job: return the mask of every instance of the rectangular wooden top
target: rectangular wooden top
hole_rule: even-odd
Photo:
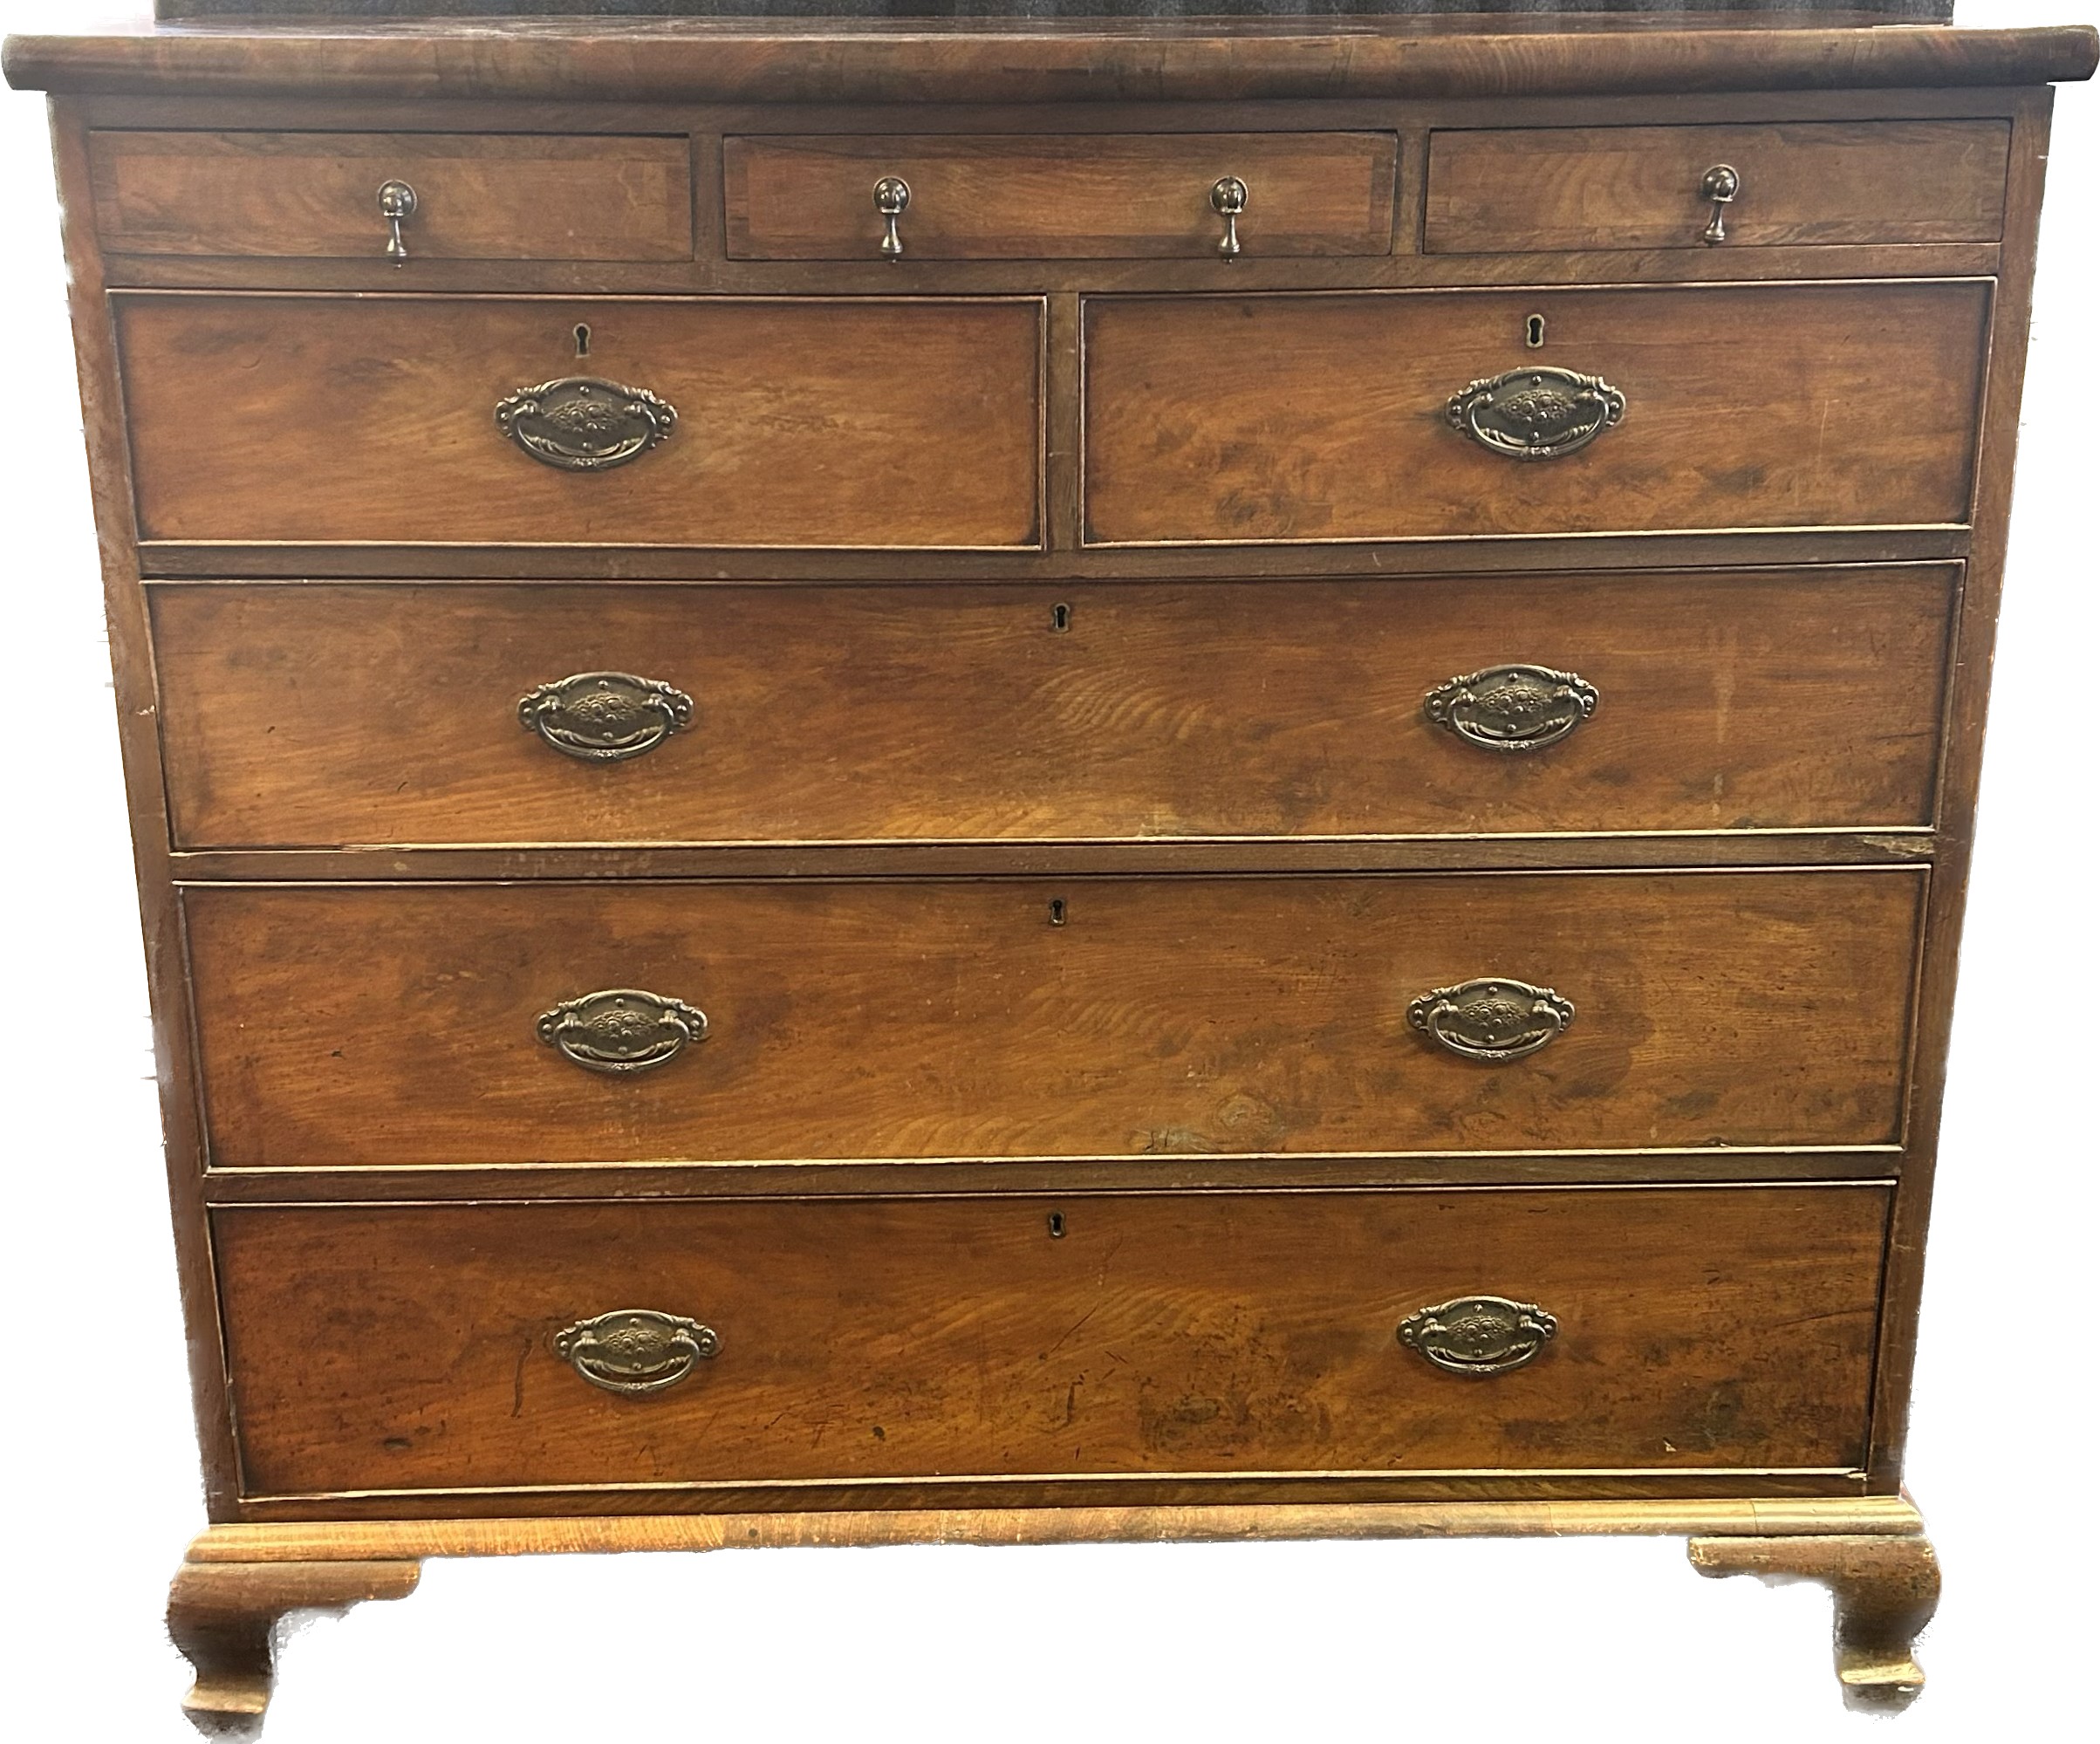
[[[413,19],[348,16],[120,24],[94,31],[11,37],[3,65],[12,85],[63,92],[399,99],[769,102],[1069,102],[1440,98],[2034,85],[2090,78],[2100,58],[2100,39],[2090,27],[1971,31],[1899,23],[1868,28],[1796,14],[1568,16],[884,20],[564,17]]]

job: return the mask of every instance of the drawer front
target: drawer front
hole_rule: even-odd
[[[1896,1140],[1923,873],[1900,868],[1845,872],[960,882],[194,889],[184,896],[212,1155],[215,1166],[359,1166],[660,1160],[1063,1157],[1882,1145]]]
[[[185,846],[1134,838],[1919,825],[1930,820],[1955,570],[1946,566],[1848,571],[1003,588],[291,585],[162,585],[152,597],[163,736],[177,840]]]
[[[1427,252],[1489,253],[1597,249],[1995,242],[2001,234],[2011,128],[2002,120],[1440,131],[1431,135],[1424,243]],[[1720,168],[1736,173],[1715,237],[1712,173]]]
[[[1086,306],[1085,509],[1091,543],[1311,542],[1579,533],[1955,524],[1968,518],[1990,290],[1983,281],[1902,284],[1090,299]]]
[[[885,181],[905,184],[893,250],[906,258],[1218,257],[1227,234],[1218,183],[1235,180],[1245,191],[1233,233],[1248,256],[1359,256],[1388,254],[1393,230],[1397,139],[1388,133],[729,137],[723,142],[728,251],[732,257],[765,259],[882,259],[888,226],[875,190]]]
[[[101,131],[89,135],[90,174],[103,247],[117,254],[386,259],[393,232],[380,189],[398,183],[414,193],[414,209],[402,217],[401,259],[610,261],[688,260],[694,250],[689,141],[654,137],[228,132]]]
[[[1245,1193],[1087,1198],[221,1209],[213,1220],[245,1476],[250,1494],[539,1485],[716,1484],[1102,1474],[1398,1474],[1419,1471],[1851,1468],[1861,1461],[1887,1197],[1878,1187],[1579,1192]],[[1482,1296],[1537,1310],[1498,1347],[1490,1310],[1464,1346],[1422,1312]],[[706,1329],[630,1323],[626,1364],[590,1322],[626,1309]],[[1440,1368],[1423,1350],[1502,1365],[1484,1375]]]
[[[1016,547],[1038,540],[1041,300],[360,298],[263,295],[123,296],[115,299],[141,533],[149,541],[845,547]]]

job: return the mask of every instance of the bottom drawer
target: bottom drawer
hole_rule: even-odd
[[[724,1201],[220,1209],[214,1224],[246,1488],[250,1496],[602,1485],[724,1486],[1049,1475],[1854,1468],[1863,1458],[1887,1196],[1878,1187],[1254,1193],[777,1202]],[[1467,1297],[1501,1297],[1538,1310],[1522,1317],[1492,1305],[1422,1314]]]

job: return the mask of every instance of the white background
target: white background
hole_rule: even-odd
[[[1842,1712],[1829,1665],[1827,1601],[1817,1589],[1696,1578],[1676,1540],[914,1549],[431,1563],[420,1594],[307,1629],[289,1645],[270,1734],[276,1744],[438,1737],[962,1741],[1467,1737],[1856,1740],[1872,1721]],[[33,1740],[179,1741],[186,1671],[161,1626],[165,1581],[202,1518],[165,1200],[140,945],[42,107],[26,94],[0,97],[0,161],[8,189],[0,266],[0,477],[7,569],[0,587],[0,1095],[8,1228],[0,1268],[5,1333],[3,1710]],[[1909,1469],[1946,1564],[1947,1597],[1924,1648],[1932,1688],[1900,1724],[1906,1744],[2093,1735],[2083,1677],[2091,1632],[2091,1394],[2100,1362],[2094,1271],[2100,1159],[2092,1103],[2100,994],[2089,834],[2100,745],[2100,578],[2095,565],[2100,92],[2073,86],[2060,93],[2008,582],[1953,1055]],[[2084,22],[2067,0],[1960,0],[1965,24]],[[0,0],[0,17],[29,27],[67,9]]]

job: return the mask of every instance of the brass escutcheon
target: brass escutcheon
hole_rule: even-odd
[[[696,1321],[650,1310],[621,1310],[577,1323],[555,1335],[554,1351],[591,1385],[623,1395],[640,1396],[663,1391],[686,1378],[700,1361],[715,1358],[721,1347],[718,1334]]]
[[[616,762],[643,756],[691,724],[695,708],[693,697],[667,683],[622,673],[601,672],[576,674],[537,687],[517,702],[521,724],[563,755],[592,763]]]
[[[1527,461],[1554,459],[1577,452],[1623,419],[1627,407],[1625,395],[1599,378],[1549,366],[1536,365],[1474,382],[1450,400],[1446,411],[1451,426],[1492,452]]]
[[[610,1075],[626,1075],[655,1069],[668,1063],[688,1045],[706,1039],[709,1022],[704,1013],[681,1001],[639,989],[608,989],[562,1002],[536,1020],[538,1039],[584,1069]]]
[[[567,471],[603,471],[627,464],[668,438],[677,427],[678,414],[673,407],[652,393],[596,378],[564,378],[518,391],[498,405],[495,415],[498,429],[537,462]]]
[[[1412,1001],[1408,1009],[1409,1023],[1451,1052],[1468,1059],[1490,1063],[1508,1063],[1540,1050],[1567,1029],[1575,1019],[1574,1005],[1552,989],[1508,979],[1480,978],[1425,994]]]
[[[1400,1323],[1398,1339],[1440,1368],[1454,1373],[1484,1378],[1508,1372],[1534,1360],[1559,1330],[1555,1317],[1536,1305],[1493,1296],[1467,1296],[1418,1310]]]
[[[1453,678],[1427,693],[1423,702],[1426,718],[1467,742],[1492,751],[1524,752],[1539,749],[1562,740],[1594,713],[1599,699],[1597,689],[1576,674],[1514,662]]]

